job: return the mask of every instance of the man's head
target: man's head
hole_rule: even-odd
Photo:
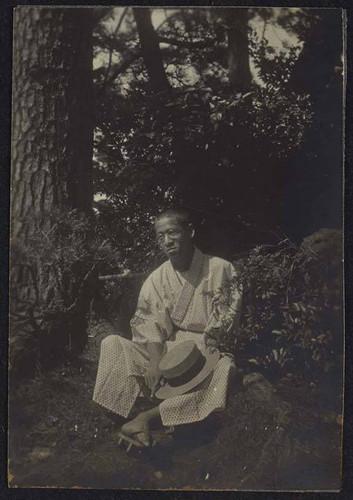
[[[155,219],[155,227],[157,240],[163,252],[171,261],[175,268],[182,270],[187,269],[190,265],[193,253],[193,249],[192,239],[194,235],[194,230],[190,222],[188,212],[181,209],[169,209],[159,214]]]

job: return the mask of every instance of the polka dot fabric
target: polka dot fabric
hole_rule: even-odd
[[[186,424],[203,420],[213,411],[225,408],[226,404],[227,390],[229,380],[234,369],[234,365],[232,361],[229,357],[222,357],[218,362],[213,372],[193,391],[183,395],[170,398],[162,402],[159,406],[162,423],[167,426]],[[193,340],[199,345],[204,345],[203,336],[187,332],[179,332],[177,343],[188,339]]]
[[[100,359],[94,392],[93,400],[102,406],[124,417],[128,416],[140,391],[137,376],[142,376],[148,364],[148,356],[143,347],[138,345],[117,335],[110,335],[102,341]]]
[[[127,418],[140,392],[140,388],[137,377],[142,376],[148,365],[148,353],[144,347],[117,335],[110,335],[102,341],[100,359],[93,399],[97,403],[115,413]],[[224,357],[219,360],[214,371],[193,392],[165,400],[159,405],[162,423],[167,426],[185,424],[202,420],[215,410],[224,408],[226,404],[227,385],[233,366],[230,358]],[[199,345],[204,345],[203,335],[190,332],[178,332],[174,341],[167,341],[167,350],[171,349],[180,342],[187,340],[193,340]]]
[[[204,255],[196,249],[190,270],[178,276],[168,261],[150,275],[143,286],[139,298],[137,311],[131,323],[133,335],[132,342],[117,335],[109,335],[102,342],[96,382],[93,397],[94,402],[124,417],[128,417],[140,392],[138,378],[143,376],[149,364],[149,357],[145,344],[149,342],[158,342],[164,344],[168,350],[180,342],[193,339],[198,345],[204,345],[204,333],[216,323],[212,315],[212,291],[217,291],[231,278],[234,270],[230,263],[218,258]],[[205,381],[191,392],[165,400],[159,404],[161,418],[164,425],[177,425],[200,421],[207,417],[211,412],[225,407],[228,383],[234,366],[230,358],[222,357],[217,364],[215,369]],[[231,305],[233,310],[239,310],[240,294]],[[180,321],[177,326],[174,321]]]

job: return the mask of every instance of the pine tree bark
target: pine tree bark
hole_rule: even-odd
[[[12,165],[12,235],[16,237],[31,232],[31,218],[57,207],[74,208],[89,212],[92,204],[92,105],[91,101],[92,41],[92,27],[88,9],[75,9],[19,7],[15,9],[14,17],[13,84]]]
[[[243,92],[249,89],[252,79],[249,62],[248,33],[247,35],[248,23],[248,9],[244,8],[230,8],[225,11],[224,15],[228,26],[228,66],[229,80],[232,87],[239,92]]]
[[[65,290],[59,290],[58,281],[53,265],[35,258],[29,263],[28,250],[39,229],[44,233],[52,230],[56,213],[76,209],[80,212],[90,213],[92,204],[92,150],[93,146],[92,107],[92,33],[94,20],[89,9],[74,9],[39,7],[17,7],[14,12],[12,147],[11,236],[12,240],[11,279],[11,341],[15,341],[13,364],[21,365],[23,351],[37,353],[39,344],[46,338],[46,350],[54,352],[64,348],[70,337],[64,302],[72,299],[69,290],[75,288],[78,279],[75,270],[69,271],[69,283],[66,276]],[[86,339],[85,318],[86,311],[82,308],[71,312],[69,321],[76,332],[76,351],[82,349]],[[43,320],[43,312],[50,310],[61,311],[58,317]]]
[[[168,91],[170,87],[163,65],[163,61],[160,49],[157,35],[152,24],[150,9],[148,8],[134,8],[133,10],[139,36],[143,56],[152,90],[157,91]]]

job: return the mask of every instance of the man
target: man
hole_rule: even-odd
[[[128,417],[141,390],[141,380],[145,385],[153,397],[161,381],[159,363],[165,352],[177,344],[186,340],[192,340],[199,346],[205,346],[205,336],[220,324],[219,305],[215,307],[214,295],[221,291],[234,276],[234,268],[230,263],[222,259],[202,254],[193,244],[194,229],[190,223],[188,213],[178,209],[169,209],[155,218],[155,230],[158,243],[169,260],[152,272],[143,285],[139,296],[136,313],[131,321],[132,341],[116,335],[107,336],[102,342],[97,378],[93,398],[95,402],[124,417]],[[138,446],[149,446],[151,442],[150,429],[152,422],[160,420],[165,427],[200,421],[207,417],[212,411],[225,407],[228,382],[235,366],[229,357],[221,357],[211,375],[192,392],[167,399],[154,408],[140,413],[137,417],[123,425],[121,431],[122,435]],[[231,313],[235,320],[239,320],[240,295],[236,290],[232,295],[232,300],[225,313]]]

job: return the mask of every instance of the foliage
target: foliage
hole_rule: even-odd
[[[255,33],[251,39],[250,46],[250,51],[252,55],[254,65],[259,72],[259,76],[267,89],[274,91],[285,90],[301,49],[300,46],[291,46],[285,53],[281,52],[277,53],[270,45],[267,39],[260,40],[258,35]]]
[[[116,332],[117,331],[123,336],[130,338],[131,334],[130,321],[136,310],[138,296],[141,289],[142,285],[146,278],[148,273],[140,273],[131,275],[127,274],[125,278],[117,279],[105,280],[100,288],[100,293],[101,297],[104,302],[105,317]],[[99,308],[95,308],[96,317],[99,323],[102,319],[102,315]]]
[[[114,9],[114,23],[101,23],[96,30],[96,61],[101,63],[95,71],[95,84],[97,91],[95,157],[95,191],[108,199],[105,206],[106,234],[129,232],[128,244],[121,250],[132,263],[131,240],[144,251],[146,235],[151,215],[172,201],[183,202],[195,214],[213,214],[217,219],[203,225],[203,232],[212,242],[212,251],[219,251],[238,239],[237,232],[257,226],[262,229],[281,230],[295,237],[292,230],[294,216],[288,191],[294,191],[298,178],[304,177],[306,192],[302,190],[303,206],[308,207],[320,202],[318,194],[313,197],[311,191],[315,170],[315,184],[326,192],[334,185],[334,178],[324,153],[327,137],[341,136],[338,130],[340,118],[335,98],[339,98],[333,83],[337,78],[335,67],[339,64],[339,46],[328,44],[332,16],[321,10],[293,8],[248,8],[248,54],[253,77],[252,87],[243,95],[230,87],[228,75],[228,26],[227,12],[224,8],[204,9],[187,8],[173,9],[151,9],[165,69],[171,88],[169,95],[151,93],[131,8]],[[300,237],[328,223],[320,219],[318,210],[313,210],[312,224],[303,221]],[[329,93],[321,112],[315,104],[322,87]],[[330,50],[330,59],[317,63],[317,52],[325,53]],[[137,270],[143,266],[143,255],[137,250],[138,259]],[[134,206],[134,221],[130,223],[127,212]],[[148,242],[147,251],[154,253]],[[204,217],[199,215],[198,220],[202,224]],[[309,71],[313,78],[305,78]]]
[[[151,217],[162,208],[174,202],[186,205],[203,227],[205,238],[213,238],[213,246],[228,247],[237,237],[235,233],[255,226],[274,229],[279,223],[279,209],[282,178],[296,174],[287,170],[288,162],[301,150],[314,118],[311,107],[311,96],[289,91],[288,82],[310,30],[313,16],[302,14],[301,10],[249,9],[249,53],[257,75],[249,92],[241,94],[230,87],[228,77],[227,34],[229,28],[225,9],[172,9],[163,11],[164,20],[155,26],[171,92],[151,93],[131,8],[120,8],[112,13],[114,22],[101,22],[95,31],[96,59],[101,64],[95,71],[95,85],[97,93],[94,168],[95,192],[106,198],[95,205],[104,237],[120,243],[120,248],[127,267],[136,270],[146,270],[146,253],[154,266],[160,258],[149,235]],[[292,33],[291,44],[270,44],[264,28],[261,38],[258,19],[276,29],[280,24]],[[213,213],[218,221],[205,222],[204,214]],[[305,26],[305,33],[299,33],[301,25]]]
[[[19,245],[15,240],[12,245],[11,319],[10,360],[14,372],[21,374],[49,365],[65,352],[69,355],[76,355],[84,348],[87,340],[86,318],[92,300],[97,292],[97,274],[120,262],[119,255],[107,241],[100,240],[94,236],[94,222],[76,211],[66,212],[58,212],[43,215],[34,221],[35,233],[27,238],[27,243],[25,247]],[[19,287],[16,282],[20,278],[23,285]]]
[[[141,248],[144,258],[146,253],[155,252],[147,235],[149,230],[151,218],[158,210],[171,203],[183,203],[192,211],[196,209],[234,218],[239,217],[250,223],[266,226],[272,224],[268,219],[273,212],[271,205],[276,186],[267,181],[275,176],[278,163],[299,149],[312,118],[308,97],[289,93],[278,93],[271,89],[259,88],[244,95],[225,90],[218,92],[209,88],[189,88],[182,91],[175,91],[172,97],[164,95],[133,95],[126,99],[110,97],[119,110],[112,118],[110,108],[103,117],[96,138],[95,182],[97,191],[104,193],[109,197],[103,204],[97,205],[101,220],[107,223],[107,234],[123,234],[126,242],[123,250],[131,262],[131,252],[138,255]],[[129,116],[124,116],[124,126],[120,127],[121,113],[126,109],[130,110]],[[238,218],[238,223],[233,229],[244,229]]]
[[[233,353],[241,369],[261,371],[272,380],[278,380],[287,377],[298,377],[311,382],[326,380],[331,375],[338,376],[342,361],[342,263],[341,258],[342,244],[339,230],[322,230],[305,240],[299,248],[294,245],[287,239],[272,248],[264,246],[254,248],[246,257],[236,262],[236,276],[229,286],[229,291],[219,297],[228,297],[234,287],[242,289],[243,299],[243,308],[240,327],[229,332],[229,319],[226,315],[223,321],[224,325],[212,333],[212,338],[217,339],[220,350]]]

